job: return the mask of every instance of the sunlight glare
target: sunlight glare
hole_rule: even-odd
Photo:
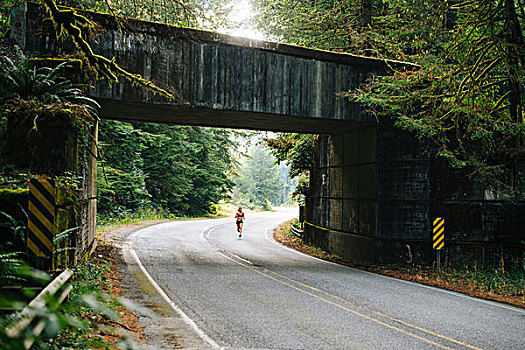
[[[250,0],[234,0],[230,2],[232,10],[227,20],[231,23],[231,28],[223,28],[218,31],[225,34],[259,40],[264,40],[266,35],[256,29],[253,22],[254,10]]]

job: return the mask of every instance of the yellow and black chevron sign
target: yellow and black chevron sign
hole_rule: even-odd
[[[56,196],[56,186],[53,180],[40,178],[42,179],[32,179],[30,183],[28,220],[28,234],[27,238],[28,254],[32,256],[41,257],[50,257],[54,251],[53,239],[55,235],[55,218]]]
[[[437,217],[433,222],[433,249],[436,250],[440,250],[444,247],[445,241],[444,242],[445,234],[445,219],[440,217]]]

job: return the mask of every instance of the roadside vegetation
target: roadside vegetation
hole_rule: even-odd
[[[298,226],[296,218],[279,226],[274,233],[275,239],[283,244],[306,254],[325,260],[351,267],[392,277],[450,290],[477,297],[506,303],[525,308],[525,266],[509,270],[502,268],[483,268],[473,265],[459,267],[443,266],[439,274],[435,266],[400,265],[386,265],[368,264],[340,257],[308,244],[294,234],[291,230],[292,225]]]
[[[91,257],[74,268],[74,279],[71,284],[73,288],[69,302],[63,306],[70,316],[77,320],[74,324],[70,324],[63,327],[56,337],[47,342],[51,349],[85,349],[89,348],[100,349],[112,348],[131,349],[139,348],[139,344],[146,341],[140,337],[141,327],[137,325],[138,316],[131,311],[140,311],[137,307],[127,300],[119,298],[122,292],[119,282],[118,273],[116,267],[116,248],[100,240],[96,250]]]
[[[523,91],[525,76],[525,2],[521,0],[487,0],[467,1],[463,0],[397,1],[355,0],[333,1],[257,0],[255,20],[260,30],[270,37],[284,42],[314,48],[343,52],[381,59],[394,59],[416,63],[420,68],[406,73],[393,68],[390,75],[373,75],[367,84],[346,93],[346,97],[368,107],[366,111],[379,120],[392,119],[396,126],[411,133],[421,141],[421,146],[431,157],[439,159],[453,168],[462,170],[470,180],[482,183],[484,187],[515,201],[522,186],[517,176],[519,167],[525,160],[525,122],[524,117],[525,95]],[[289,143],[284,142],[272,145],[284,151]]]
[[[23,339],[34,339],[33,349],[104,349],[109,348],[134,349],[138,348],[137,342],[144,342],[140,335],[140,328],[137,324],[138,316],[132,312],[143,312],[130,301],[120,298],[122,291],[119,282],[116,266],[116,247],[99,240],[97,248],[90,258],[72,268],[74,274],[70,284],[72,288],[67,300],[61,304],[57,303],[54,296],[46,297],[46,308],[37,310],[38,319],[43,320],[45,325],[41,334],[35,338],[26,331],[22,333],[20,338],[9,338],[6,330],[18,321],[16,316],[55,276],[30,267],[20,258],[23,254],[0,251],[0,349],[24,350]]]

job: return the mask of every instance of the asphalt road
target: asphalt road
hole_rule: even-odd
[[[245,223],[245,232],[242,238],[238,238],[233,218],[209,220],[171,222],[153,226],[138,231],[128,238],[133,254],[166,301],[213,347],[228,349],[488,349],[525,349],[525,310],[374,274],[326,262],[295,252],[276,243],[271,236],[272,228],[278,223],[296,216],[298,211],[292,209],[277,212],[249,214]]]

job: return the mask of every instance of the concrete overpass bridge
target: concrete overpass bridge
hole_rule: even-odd
[[[136,20],[125,20],[126,31],[121,31],[119,25],[112,16],[85,12],[101,28],[90,42],[94,52],[112,58],[129,71],[139,74],[161,86],[177,92],[178,100],[172,101],[131,84],[123,79],[117,83],[97,82],[91,93],[101,104],[100,116],[105,119],[322,134],[318,146],[318,156],[311,180],[312,189],[307,205],[307,239],[339,255],[366,261],[428,263],[433,259],[430,238],[431,219],[436,216],[447,216],[451,244],[456,238],[456,252],[467,250],[475,255],[489,256],[491,249],[498,250],[501,243],[496,236],[508,243],[520,239],[517,220],[512,225],[483,225],[482,218],[489,216],[517,216],[516,208],[507,203],[489,200],[481,189],[471,185],[451,186],[442,179],[461,179],[453,173],[443,177],[444,169],[424,155],[413,138],[395,129],[391,121],[376,119],[362,112],[362,108],[340,94],[355,89],[372,74],[383,74],[391,69],[413,69],[417,66],[407,63],[381,60],[254,40]],[[26,4],[13,10],[13,36],[26,51],[37,51],[44,55],[67,51],[69,45],[56,43],[50,22],[42,22],[43,11],[34,4]],[[490,242],[482,251],[476,245],[481,242]],[[460,256],[451,250],[451,260]],[[92,176],[97,167],[91,166]]]
[[[179,98],[173,102],[131,84],[122,78],[120,82],[109,85],[106,81],[98,81],[92,94],[102,105],[101,118],[209,126],[295,132],[328,133],[344,131],[375,120],[361,113],[359,107],[339,94],[354,89],[371,74],[383,73],[389,69],[388,65],[403,69],[416,67],[410,64],[336,53],[255,40],[137,20],[125,20],[123,32],[113,16],[86,12],[88,16],[102,27],[90,43],[95,53],[112,58],[130,72],[137,73],[163,87],[175,92]],[[16,37],[25,50],[39,52],[43,55],[54,53],[58,49],[50,23],[42,23],[42,10],[33,4],[28,4],[18,27],[25,32]]]

